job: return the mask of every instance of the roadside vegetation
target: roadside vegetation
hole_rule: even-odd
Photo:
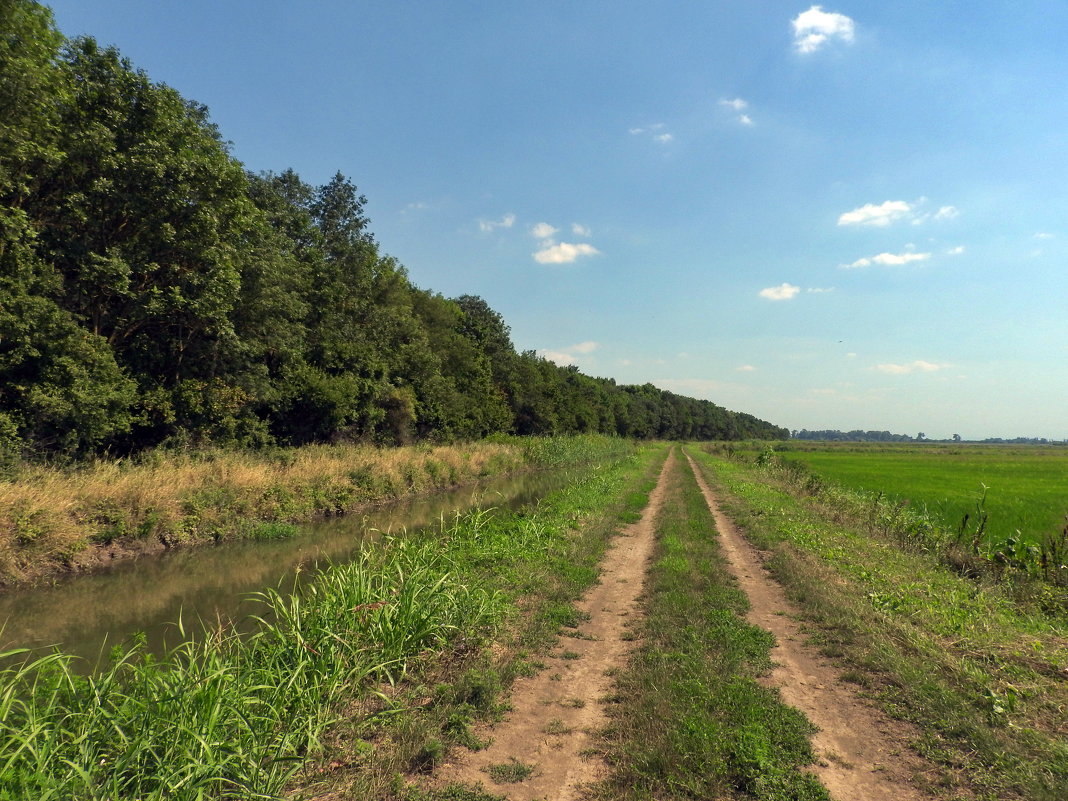
[[[941,768],[941,775],[931,779],[928,791],[946,798],[1015,799],[1054,801],[1068,797],[1068,733],[1063,712],[1068,706],[1068,624],[1063,587],[1027,570],[998,563],[1002,569],[963,570],[952,556],[956,533],[939,529],[928,519],[908,517],[908,508],[827,486],[819,476],[778,463],[774,454],[764,450],[756,459],[726,459],[726,448],[708,448],[698,456],[706,476],[728,500],[728,511],[753,543],[767,553],[766,562],[812,627],[812,641],[841,666],[843,676],[892,715],[918,727],[914,748]]]
[[[583,464],[624,454],[634,447],[630,441],[591,435],[574,437],[538,438],[499,437],[492,441],[460,445],[387,448],[353,445],[324,445],[262,451],[153,452],[136,459],[96,462],[75,468],[24,466],[16,481],[0,482],[0,585],[11,585],[94,566],[102,560],[166,548],[241,538],[279,538],[296,533],[295,523],[318,516],[343,514],[365,505],[438,490],[513,471]]]
[[[958,461],[959,453],[896,448],[872,454],[869,449],[820,459],[827,451],[806,452],[799,459],[785,446],[763,446],[753,458],[766,474],[839,515],[847,509],[853,518],[862,519],[868,528],[894,540],[900,547],[934,554],[948,567],[968,577],[982,576],[1006,584],[1020,600],[1031,599],[1050,610],[1061,609],[1068,612],[1068,523],[1061,486],[1068,454],[1059,450],[1023,450],[1013,447],[985,448]],[[967,493],[968,477],[998,481],[996,495],[980,480],[978,492]],[[809,461],[830,463],[831,469],[810,470]],[[737,452],[730,445],[714,447],[718,451]],[[846,485],[830,479],[844,474]],[[878,468],[882,457],[886,459],[884,471]]]
[[[439,530],[388,539],[371,547],[355,562],[330,568],[304,590],[289,598],[270,590],[262,594],[262,627],[249,637],[222,630],[206,640],[183,645],[157,660],[137,646],[114,653],[109,668],[90,676],[80,675],[62,653],[35,656],[0,673],[0,799],[246,799],[345,791],[362,798],[394,798],[414,794],[396,776],[430,769],[455,744],[478,747],[469,727],[473,721],[500,713],[500,693],[516,675],[533,670],[536,656],[577,613],[572,603],[597,577],[596,565],[617,526],[640,511],[663,448],[630,449],[577,470],[569,487],[518,513],[473,512],[442,523]]]
[[[677,460],[657,525],[658,542],[647,582],[644,619],[635,626],[634,635],[641,643],[617,682],[618,692],[609,707],[612,722],[605,736],[606,754],[613,773],[597,795],[606,799],[750,798],[789,801],[830,798],[817,779],[803,768],[814,759],[808,740],[813,728],[802,714],[782,703],[777,692],[757,681],[769,669],[773,635],[744,621],[749,602],[728,569],[716,538],[713,518],[687,463]]]

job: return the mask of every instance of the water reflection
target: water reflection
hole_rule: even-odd
[[[397,532],[435,525],[440,518],[478,505],[513,509],[533,501],[567,481],[567,476],[557,473],[537,473],[504,478],[442,494],[399,502],[363,514],[325,520],[306,525],[298,537],[279,541],[238,542],[171,552],[121,564],[99,573],[72,579],[56,585],[0,595],[0,621],[6,621],[0,637],[2,648],[57,646],[65,652],[86,658],[88,669],[102,655],[137,632],[145,633],[150,648],[157,653],[179,637],[175,622],[181,616],[188,631],[199,631],[200,621],[241,620],[253,607],[247,596],[269,586],[291,592],[295,584],[313,574],[316,563],[348,561],[375,532]]]

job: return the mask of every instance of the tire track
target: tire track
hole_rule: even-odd
[[[817,656],[813,649],[805,645],[798,625],[793,618],[796,614],[781,586],[764,571],[760,557],[721,510],[720,503],[691,457],[685,454],[713,516],[728,564],[752,604],[746,620],[771,632],[778,643],[770,654],[776,665],[767,682],[779,689],[785,702],[802,711],[819,729],[812,741],[817,760],[814,772],[837,801],[921,801],[925,796],[910,783],[912,778],[926,768],[912,752],[901,733],[902,725],[864,702],[840,680],[838,671]]]
[[[601,699],[613,688],[609,673],[623,666],[633,644],[625,639],[629,622],[640,612],[639,601],[654,543],[655,522],[666,493],[666,478],[678,466],[674,448],[667,458],[640,520],[624,528],[613,540],[601,565],[600,580],[576,606],[589,618],[577,631],[578,638],[562,637],[555,651],[546,658],[547,667],[534,677],[516,680],[511,693],[512,709],[503,722],[478,734],[493,739],[488,748],[478,752],[460,752],[435,772],[435,785],[456,782],[487,785],[492,793],[505,795],[511,801],[575,801],[582,797],[583,788],[602,778],[607,770],[601,761],[588,757],[586,751],[595,745],[596,732],[608,722]],[[487,775],[491,766],[509,764],[511,759],[534,768],[529,778],[513,784],[494,784]]]

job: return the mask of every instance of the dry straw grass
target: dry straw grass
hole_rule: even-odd
[[[234,452],[158,453],[139,461],[99,462],[73,470],[26,466],[15,480],[0,482],[0,584],[17,584],[65,571],[84,568],[123,553],[157,549],[180,544],[243,537],[279,536],[288,524],[320,515],[339,514],[367,504],[458,485],[481,477],[515,470],[526,463],[523,448],[511,443],[478,443],[448,446],[383,449],[360,445],[310,446],[296,450],[265,453]]]

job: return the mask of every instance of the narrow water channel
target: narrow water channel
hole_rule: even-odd
[[[89,670],[116,645],[124,643],[136,633],[144,633],[150,650],[158,654],[180,639],[175,622],[181,618],[188,632],[202,632],[200,622],[239,621],[256,608],[249,595],[272,586],[288,593],[314,575],[317,563],[348,561],[379,532],[398,533],[438,525],[441,518],[475,507],[516,508],[533,502],[568,481],[567,473],[541,472],[495,479],[454,491],[397,502],[359,514],[307,523],[296,537],[282,540],[237,542],[179,550],[126,562],[97,573],[70,579],[56,585],[13,592],[0,596],[0,651],[16,648],[57,649],[84,658],[84,669]]]

